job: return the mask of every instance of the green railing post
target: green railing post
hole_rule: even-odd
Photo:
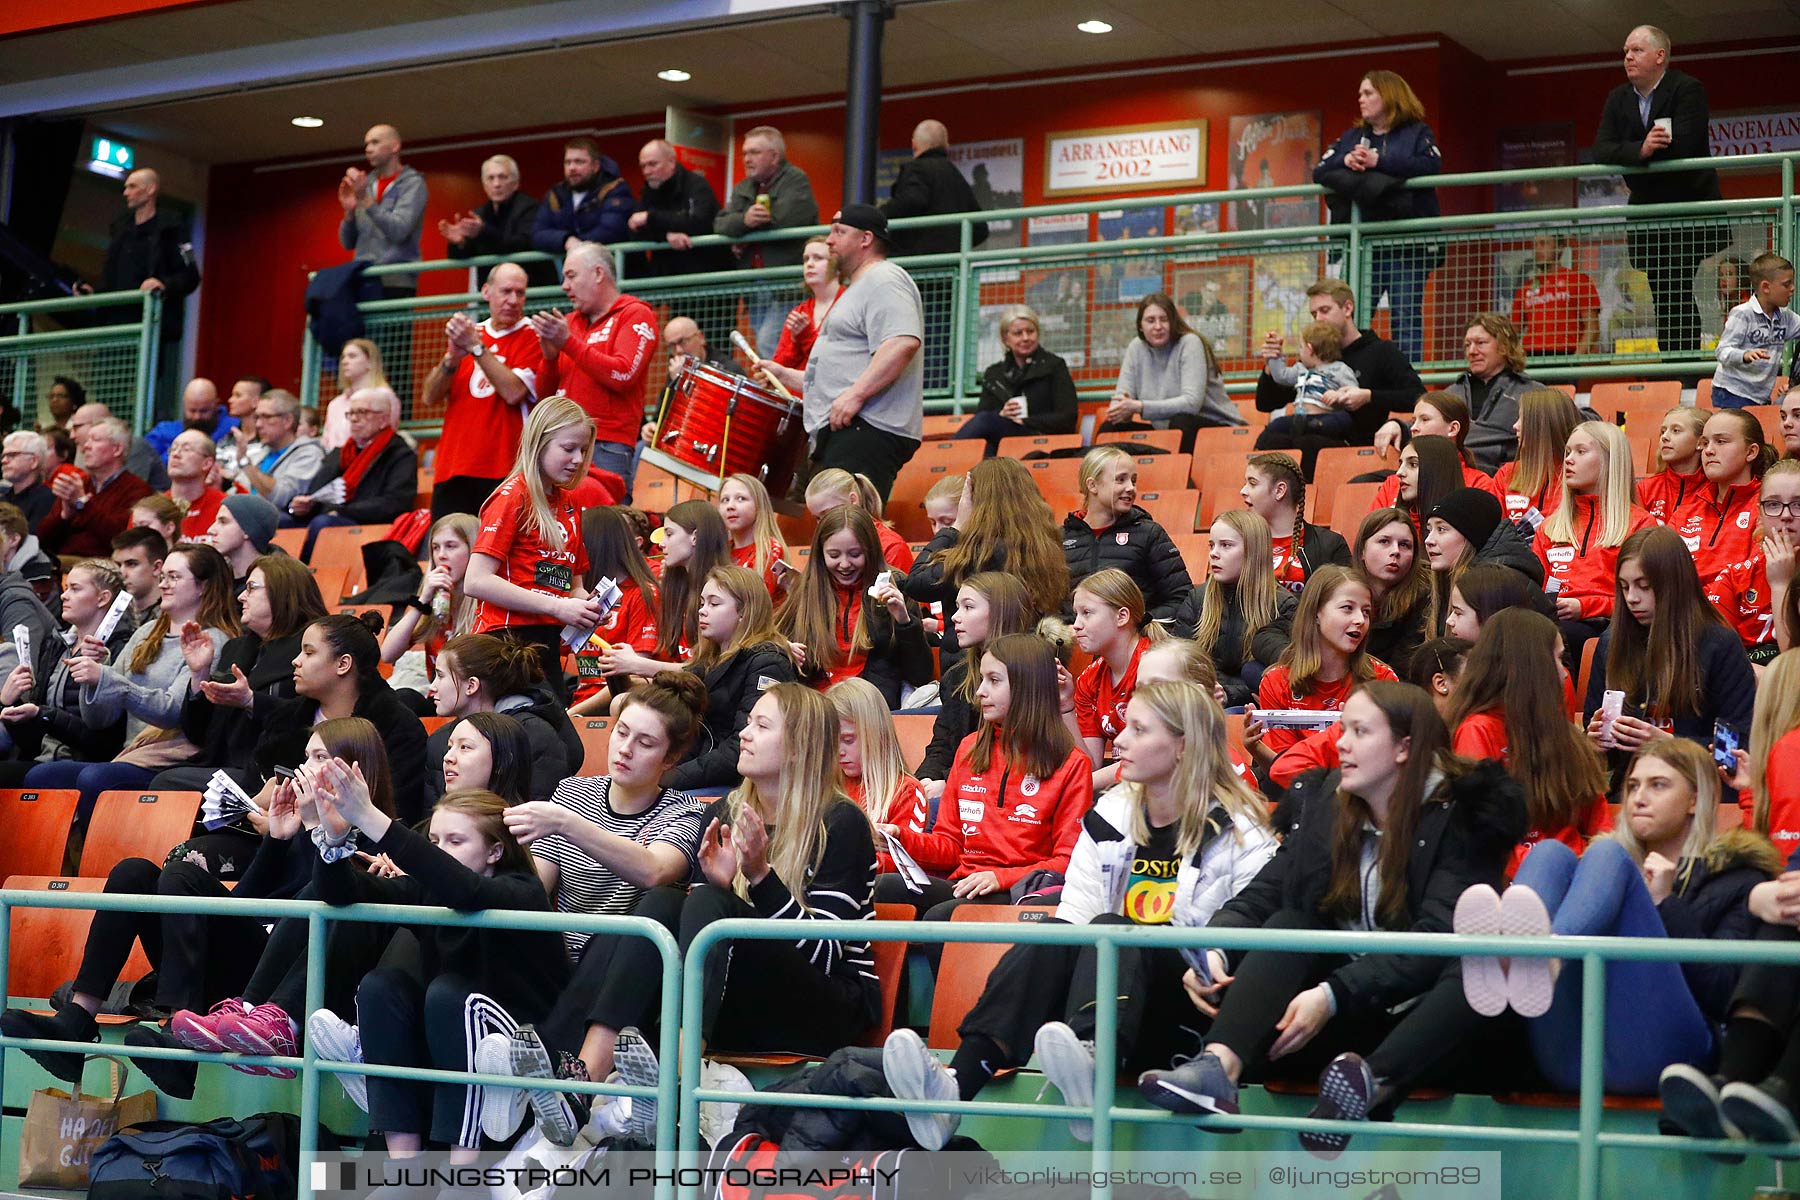
[[[1794,195],[1794,161],[1786,157],[1781,164],[1780,223],[1777,232],[1777,252],[1792,262],[1800,251],[1800,232],[1795,226],[1796,210]],[[1790,307],[1795,306],[1795,301],[1790,299]]]
[[[302,1023],[303,1055],[300,1145],[299,1200],[312,1200],[312,1164],[316,1161],[320,1079],[316,1049],[311,1038],[305,1036],[304,1019]],[[325,912],[316,910],[307,916],[307,976],[305,994],[305,1013],[309,1016],[323,1007],[328,927]]]
[[[701,1077],[703,1049],[700,1031],[703,1023],[703,993],[700,984],[705,969],[690,969],[697,948],[702,955],[710,949],[709,930],[702,930],[679,974],[681,1007],[680,1028],[689,1034],[680,1040],[678,1079],[680,1086],[678,1160],[684,1169],[696,1164],[699,1150],[699,1100],[697,1094]],[[684,1184],[680,1190],[681,1200],[700,1200],[700,1186]]]
[[[1362,220],[1359,203],[1351,202],[1351,218],[1348,224],[1348,243],[1345,258],[1345,282],[1355,298],[1357,320],[1366,328],[1373,322],[1375,298],[1363,296],[1362,286],[1364,273],[1362,269]]]
[[[965,362],[965,356],[973,354],[974,340],[969,337],[969,306],[972,269],[969,255],[973,248],[972,223],[966,219],[959,223],[959,245],[956,281],[953,293],[953,307],[950,317],[952,337],[949,359],[952,374],[951,397],[954,412],[960,416],[968,379],[974,374],[971,364]]]
[[[162,294],[159,290],[144,293],[141,314],[142,328],[139,340],[139,352],[135,384],[134,433],[142,434],[151,424],[159,365]]]
[[[302,407],[319,407],[319,379],[321,367],[321,350],[312,333],[308,321],[303,336],[300,399]]]
[[[676,1136],[667,1115],[680,1112],[679,1085],[682,1080],[680,1069],[685,1064],[681,1057],[681,1019],[684,996],[682,987],[683,967],[678,950],[672,955],[659,946],[662,972],[662,986],[659,1015],[660,1026],[658,1060],[664,1066],[659,1075],[657,1103],[659,1118],[656,1131],[655,1162],[659,1178],[655,1191],[656,1200],[670,1200],[673,1194],[672,1178],[668,1175],[678,1164],[687,1165],[684,1156],[678,1155]],[[675,1063],[678,1069],[672,1073],[665,1065]]]
[[[28,427],[36,426],[37,398],[32,394],[30,360],[22,354],[15,362],[13,392],[22,419]],[[27,336],[30,331],[30,314],[25,312],[16,313],[19,337]]]
[[[1583,978],[1579,1108],[1578,1191],[1579,1200],[1600,1200],[1601,1158],[1600,1136],[1605,1088],[1604,1075],[1605,998],[1606,959],[1596,952],[1585,955],[1582,960]]]
[[[1096,1073],[1093,1102],[1091,1166],[1094,1174],[1090,1189],[1091,1200],[1103,1200],[1109,1190],[1101,1184],[1112,1167],[1114,1096],[1119,1057],[1117,1048],[1118,942],[1110,936],[1099,943],[1096,954],[1095,1017],[1095,1057]]]

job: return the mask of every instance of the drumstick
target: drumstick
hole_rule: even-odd
[[[754,362],[762,361],[754,348],[740,331],[732,330],[729,336],[733,344]],[[766,367],[758,372],[778,393],[791,402],[797,401],[797,397]]]

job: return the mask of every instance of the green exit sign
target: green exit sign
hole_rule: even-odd
[[[88,170],[121,179],[135,167],[135,151],[130,145],[109,137],[97,136],[92,139]]]

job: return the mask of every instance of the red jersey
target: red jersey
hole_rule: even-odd
[[[479,518],[479,529],[473,552],[490,556],[501,563],[500,575],[508,582],[544,596],[570,597],[589,566],[579,526],[580,516],[566,491],[556,491],[550,501],[553,513],[564,534],[564,550],[554,552],[546,548],[529,522],[531,507],[524,477],[516,474],[505,480],[483,505]],[[560,624],[554,617],[508,609],[487,601],[479,602],[472,632],[481,633],[511,626]]]
[[[772,597],[780,598],[779,579],[773,563],[785,557],[785,545],[778,539],[771,539],[769,546],[769,564],[763,573],[763,580]],[[730,552],[732,563],[753,571],[757,549],[757,545],[753,542],[745,547],[732,547]]]
[[[1092,798],[1092,766],[1084,751],[1074,748],[1051,776],[1042,779],[1010,761],[996,748],[986,772],[975,772],[968,759],[978,732],[962,740],[945,784],[932,832],[912,835],[903,825],[899,841],[928,873],[953,881],[984,870],[993,870],[1001,887],[1006,889],[1038,869],[1064,873]]]
[[[809,297],[794,308],[790,314],[799,313],[806,319],[798,333],[792,331],[784,321],[775,352],[770,356],[772,361],[795,370],[804,370],[818,334],[817,305],[816,297]],[[826,312],[832,306],[827,303]]]
[[[1668,524],[1676,511],[1705,485],[1705,476],[1701,470],[1688,474],[1679,474],[1665,468],[1658,473],[1639,479],[1636,485],[1639,504],[1660,524]]]
[[[577,311],[568,317],[570,334],[560,353],[545,359],[541,382],[543,395],[565,394],[576,401],[596,422],[596,441],[635,446],[645,417],[645,382],[658,339],[656,315],[647,303],[622,293],[605,312],[591,319]]]
[[[523,321],[507,330],[495,330],[491,318],[476,326],[486,354],[509,367],[525,386],[527,395],[523,404],[510,404],[503,400],[476,358],[465,355],[451,377],[435,464],[436,479],[467,477],[492,479],[506,477],[513,469],[526,409],[537,397],[537,382],[544,365],[541,343],[529,321]]]
[[[1606,547],[1598,544],[1603,522],[1598,497],[1579,493],[1571,496],[1575,510],[1572,516],[1573,542],[1552,542],[1548,536],[1549,521],[1541,525],[1533,539],[1533,549],[1546,571],[1546,578],[1560,581],[1559,595],[1579,599],[1581,620],[1610,617],[1613,610],[1619,546]],[[1634,505],[1630,508],[1629,534],[1656,524],[1650,514]]]
[[[1274,576],[1277,585],[1297,595],[1304,590],[1305,574],[1302,562],[1294,553],[1294,539],[1290,531],[1288,535],[1271,539]]]
[[[1509,462],[1500,466],[1494,478],[1502,500],[1507,520],[1516,522],[1524,518],[1529,509],[1536,508],[1539,513],[1548,516],[1560,503],[1560,476],[1555,472],[1535,493],[1525,493],[1513,488],[1512,481],[1517,462]]]
[[[1259,687],[1256,707],[1262,709],[1302,709],[1316,711],[1340,711],[1355,682],[1349,674],[1333,682],[1316,681],[1306,694],[1294,694],[1289,682],[1289,668],[1283,664],[1271,668],[1263,674]],[[1268,729],[1262,742],[1279,756],[1299,742],[1311,731],[1296,729]],[[1392,681],[1397,679],[1395,673],[1380,660],[1370,657],[1368,661],[1373,671],[1373,678]]]
[[[1729,565],[1717,573],[1705,590],[1707,598],[1736,632],[1747,649],[1776,646],[1770,586],[1766,574],[1766,558],[1758,548],[1746,559]],[[1764,651],[1771,658],[1773,651]]]
[[[910,572],[915,562],[915,555],[906,540],[892,526],[878,519],[875,523],[884,560],[890,567],[902,572]]]
[[[1680,535],[1693,557],[1697,573],[1702,582],[1713,579],[1730,564],[1748,559],[1755,549],[1755,532],[1758,522],[1759,482],[1752,481],[1721,490],[1713,485],[1703,487],[1679,508],[1668,524]]]
[[[639,653],[653,654],[657,644],[658,634],[655,614],[650,610],[640,589],[635,582],[628,579],[618,582],[622,597],[599,625],[598,632],[607,643],[617,646],[628,646]],[[577,703],[597,693],[604,684],[605,674],[599,669],[599,654],[577,653],[575,657],[578,681],[574,698]]]
[[[1800,846],[1800,730],[1792,730],[1778,738],[1771,748],[1764,774],[1769,790],[1769,824],[1767,835],[1785,860]],[[1738,794],[1743,826],[1747,829],[1754,828],[1754,797],[1752,789],[1745,789]]]
[[[1564,842],[1579,856],[1590,841],[1610,831],[1613,827],[1613,818],[1605,797],[1601,795],[1596,797],[1587,810],[1578,817],[1575,823],[1550,831],[1542,831],[1534,827],[1528,831],[1525,839],[1514,850],[1505,873],[1508,880],[1512,878],[1533,845],[1542,840],[1553,840]]]
[[[1074,702],[1077,725],[1083,738],[1097,738],[1103,741],[1103,756],[1110,752],[1111,742],[1124,728],[1125,710],[1135,688],[1136,675],[1141,657],[1149,645],[1149,639],[1140,637],[1122,678],[1115,681],[1105,660],[1095,659],[1075,681]]]
[[[908,775],[900,778],[884,815],[871,814],[871,822],[895,825],[914,837],[927,833],[931,825],[929,802],[924,796],[917,780]],[[892,856],[884,849],[885,839],[876,834],[878,873],[890,873],[896,870]],[[862,778],[845,776],[843,780],[845,792],[859,807],[864,806]]]
[[[1495,478],[1478,468],[1464,464],[1462,469],[1463,485],[1485,491],[1504,502],[1504,494]],[[1369,507],[1370,512],[1380,508],[1397,506],[1401,483],[1396,473],[1383,480]]]
[[[225,493],[220,489],[207,487],[197,499],[190,504],[180,526],[183,540],[196,541],[202,537],[210,530],[225,498]]]
[[[1469,715],[1458,726],[1453,735],[1452,750],[1456,755],[1471,759],[1492,759],[1505,764],[1508,760],[1508,738],[1503,711],[1497,708]]]
[[[1527,354],[1566,354],[1579,352],[1584,345],[1587,322],[1592,317],[1597,322],[1601,299],[1592,280],[1584,273],[1558,266],[1533,276],[1516,291],[1511,308],[1510,318],[1523,334],[1523,347]]]

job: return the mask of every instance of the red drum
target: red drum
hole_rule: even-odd
[[[684,366],[672,383],[666,412],[642,458],[682,479],[714,491],[728,475],[743,473],[760,479],[773,497],[785,497],[807,448],[801,406],[746,377],[703,364]]]

